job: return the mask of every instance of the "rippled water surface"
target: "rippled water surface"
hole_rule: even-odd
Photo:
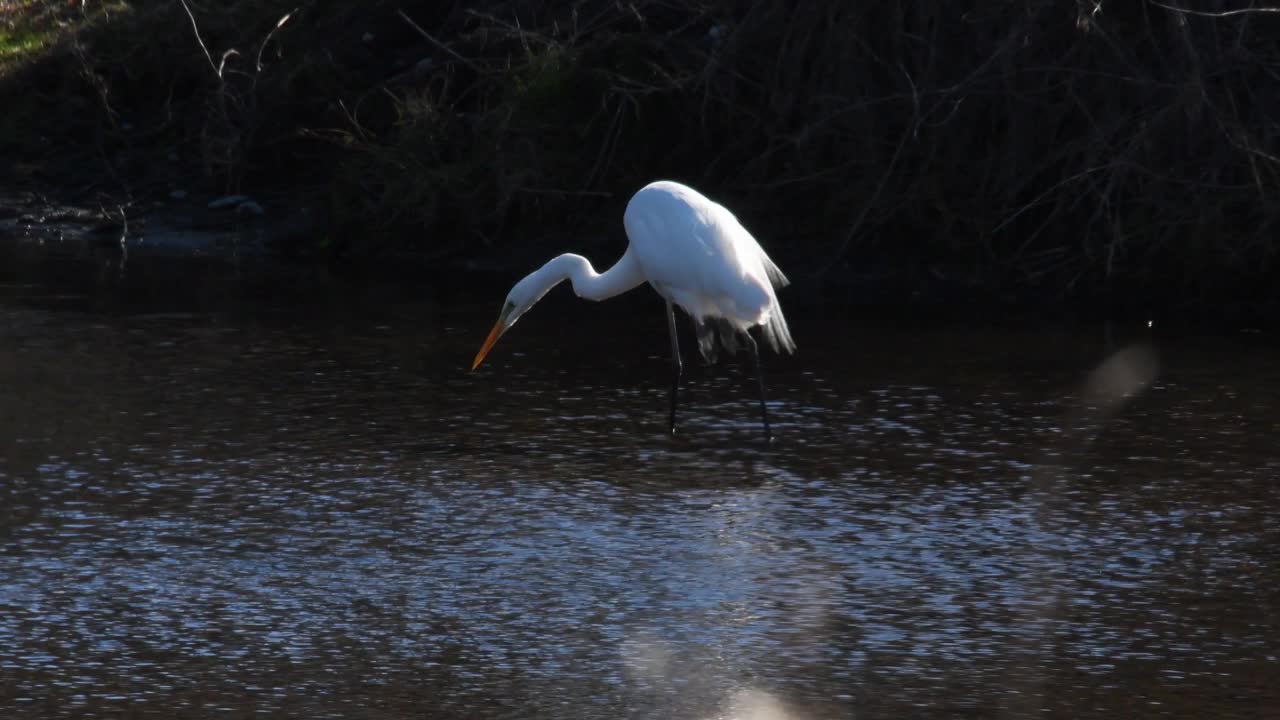
[[[751,375],[737,364],[689,368],[679,437],[664,436],[668,348],[660,303],[647,297],[613,308],[553,296],[503,339],[479,372],[466,370],[497,306],[455,310],[396,304],[365,312],[338,307],[179,314],[87,310],[79,299],[8,285],[0,311],[0,717],[622,718],[1269,717],[1280,712],[1280,412],[1280,355],[1262,339],[1110,341],[1102,331],[868,330],[852,318],[795,315],[799,356],[766,361],[777,442],[762,444]]]

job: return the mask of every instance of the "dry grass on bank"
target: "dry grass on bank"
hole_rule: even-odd
[[[1274,292],[1280,117],[1280,13],[1242,12],[1227,2],[1200,3],[1192,13],[1158,1],[1068,4],[1050,0],[959,4],[671,1],[546,3],[518,0],[471,3],[297,1],[56,3],[5,2],[0,29],[0,101],[13,109],[0,122],[0,143],[29,163],[50,156],[49,146],[88,160],[99,183],[141,195],[159,190],[163,178],[194,175],[215,192],[281,183],[324,198],[334,217],[324,249],[340,258],[406,250],[428,257],[476,256],[564,231],[611,227],[628,193],[652,177],[675,177],[703,186],[733,204],[777,254],[829,278],[870,259],[898,265],[978,267],[992,283],[1039,287],[1061,296],[1132,285],[1205,296]]]

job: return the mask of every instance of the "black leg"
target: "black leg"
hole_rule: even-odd
[[[768,416],[762,366],[757,344],[748,329],[744,334],[746,338],[749,349],[754,360],[760,393],[760,404],[765,435],[766,443],[772,442],[772,436]]]
[[[682,372],[682,365],[678,342],[675,314],[673,304],[668,300],[667,310],[672,353],[672,362],[673,374],[671,383],[670,396],[669,433],[673,436],[675,432],[678,387]]]

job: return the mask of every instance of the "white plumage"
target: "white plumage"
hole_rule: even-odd
[[[645,186],[630,199],[622,220],[630,243],[620,259],[604,274],[597,274],[588,260],[575,254],[561,254],[515,284],[508,295],[498,319],[473,362],[474,370],[499,338],[550,289],[567,278],[579,296],[601,301],[647,282],[667,301],[675,372],[671,392],[671,432],[674,428],[676,394],[681,367],[672,306],[677,304],[694,319],[703,356],[712,359],[717,341],[733,352],[739,339],[744,339],[756,358],[766,436],[769,429],[759,357],[749,329],[759,326],[769,345],[777,352],[794,352],[795,346],[775,292],[789,282],[756,241],[729,210],[686,185],[671,181],[657,181]]]
[[[624,223],[630,242],[629,253],[633,251],[647,280],[662,296],[677,304],[699,323],[716,318],[726,321],[734,330],[744,332],[759,325],[773,350],[791,352],[795,347],[774,290],[789,282],[752,236],[729,210],[685,185],[665,180],[648,184],[633,196],[624,214]],[[732,348],[732,335],[721,339]]]

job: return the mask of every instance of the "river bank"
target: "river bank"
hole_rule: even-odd
[[[271,267],[382,282],[436,275],[441,283],[503,285],[553,253],[572,249],[607,264],[624,243],[617,219],[629,194],[655,177],[685,180],[733,208],[813,301],[956,313],[1008,312],[1168,318],[1245,325],[1266,322],[1280,304],[1279,163],[1269,152],[1280,132],[1266,113],[1280,90],[1263,79],[1280,69],[1265,40],[1278,19],[1253,12],[1216,16],[1153,3],[1089,13],[1046,0],[1019,8],[799,7],[771,0],[746,5],[582,2],[569,7],[526,0],[494,0],[465,7],[422,2],[233,2],[214,7],[143,0],[103,5],[27,0],[0,4],[0,154],[9,178],[1,193],[47,196],[8,210],[12,235],[86,222],[89,246],[114,253],[126,219],[142,239],[130,258],[169,251],[283,257]],[[209,203],[238,195],[246,199],[211,209]]]
[[[608,266],[626,245],[621,227],[605,230],[590,243],[567,237],[530,246],[519,253],[433,259],[411,251],[337,264],[313,248],[313,237],[324,232],[323,211],[301,204],[303,197],[275,196],[180,197],[145,208],[90,206],[28,191],[0,196],[0,282],[37,284],[55,292],[67,292],[94,298],[97,307],[161,306],[184,310],[206,310],[257,302],[342,300],[355,303],[429,299],[445,306],[495,303],[515,281],[545,260],[543,244],[587,251],[598,266]],[[1139,287],[1124,295],[1056,296],[1052,288],[1004,285],[979,266],[905,266],[882,262],[828,272],[806,265],[785,268],[793,282],[781,295],[790,313],[856,313],[865,325],[1002,324],[1020,326],[1114,323],[1134,329],[1149,324],[1183,330],[1254,331],[1272,326],[1262,304],[1209,305],[1146,294]]]

